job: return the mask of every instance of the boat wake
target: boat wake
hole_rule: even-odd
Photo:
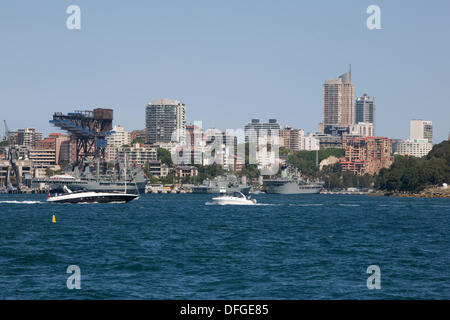
[[[261,203],[257,203],[255,204],[251,204],[254,206],[279,206],[279,204],[271,204]],[[213,202],[205,202],[205,205],[215,205],[222,206],[225,204],[220,204]],[[246,205],[244,204],[233,204],[236,205]]]
[[[293,206],[308,207],[312,207],[323,206],[323,204],[289,204],[289,206]]]
[[[24,201],[8,200],[3,200],[5,201],[0,201],[0,204],[4,203],[7,204],[41,204],[45,202],[40,201]]]

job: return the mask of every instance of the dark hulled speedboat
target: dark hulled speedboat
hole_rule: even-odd
[[[135,199],[139,199],[139,195],[133,194],[123,193],[107,192],[85,191],[77,191],[73,192],[65,186],[64,187],[65,194],[56,195],[47,197],[47,202],[60,203],[126,203]]]

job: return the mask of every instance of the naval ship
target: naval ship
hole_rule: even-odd
[[[240,192],[246,195],[249,193],[251,186],[247,185],[248,184],[242,182],[242,180],[234,175],[230,174],[223,176],[219,176],[212,179],[207,179],[203,181],[201,185],[191,187],[193,193],[209,193],[218,194],[222,192],[229,193]]]
[[[316,194],[320,192],[324,186],[324,182],[320,181],[312,181],[301,176],[297,169],[291,166],[283,166],[281,172],[281,177],[277,178],[263,180],[263,186],[265,187],[266,193],[277,194]]]
[[[82,190],[100,192],[131,192],[144,193],[147,181],[142,169],[135,167],[126,169],[126,171],[117,167],[112,169],[108,169],[105,174],[100,174],[99,171],[98,164],[96,171],[93,167],[92,162],[90,165],[86,165],[83,171],[80,171],[77,167],[72,171],[74,172],[63,175],[57,175],[49,178],[37,179],[32,180],[33,185],[44,184],[49,188],[51,192],[62,192],[65,186],[71,190]],[[126,187],[125,184],[125,175],[126,177]]]

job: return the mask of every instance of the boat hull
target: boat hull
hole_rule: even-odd
[[[52,192],[58,192],[63,190],[63,186],[66,185],[69,189],[74,190],[84,190],[98,192],[125,192],[125,183],[119,182],[99,182],[95,181],[83,180],[69,180],[57,181],[49,179],[42,179],[36,182],[41,182],[47,184]],[[132,192],[143,193],[145,192],[147,181],[140,181],[135,183],[133,182],[127,183],[127,189]]]
[[[227,198],[225,199],[219,197],[217,198],[213,198],[214,203],[220,205],[255,205],[256,203],[255,201],[249,200],[236,198],[230,199]]]
[[[51,197],[47,199],[47,202],[56,203],[126,203],[138,198],[140,196],[133,194],[124,194],[104,193],[87,192],[80,194],[74,193]]]

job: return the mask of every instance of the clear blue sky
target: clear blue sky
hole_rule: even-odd
[[[78,108],[109,107],[114,109],[115,124],[123,125],[128,130],[144,128],[145,105],[153,99],[163,97],[180,99],[187,105],[187,121],[203,120],[204,127],[240,128],[252,118],[277,118],[280,123],[315,132],[322,116],[322,83],[347,71],[351,62],[355,96],[365,93],[376,97],[376,134],[394,138],[407,138],[409,134],[409,119],[420,118],[434,121],[434,143],[446,139],[450,129],[450,99],[446,98],[450,85],[450,5],[449,1],[303,1],[228,0],[190,1],[90,1],[84,0],[62,1],[19,1],[1,1],[0,8],[0,120],[6,119],[11,129],[34,127],[46,134],[55,130],[47,123],[54,111],[69,112]],[[381,30],[367,30],[366,25],[366,7],[374,3],[381,7]],[[66,9],[71,3],[81,7],[81,30],[67,30],[66,25]]]

